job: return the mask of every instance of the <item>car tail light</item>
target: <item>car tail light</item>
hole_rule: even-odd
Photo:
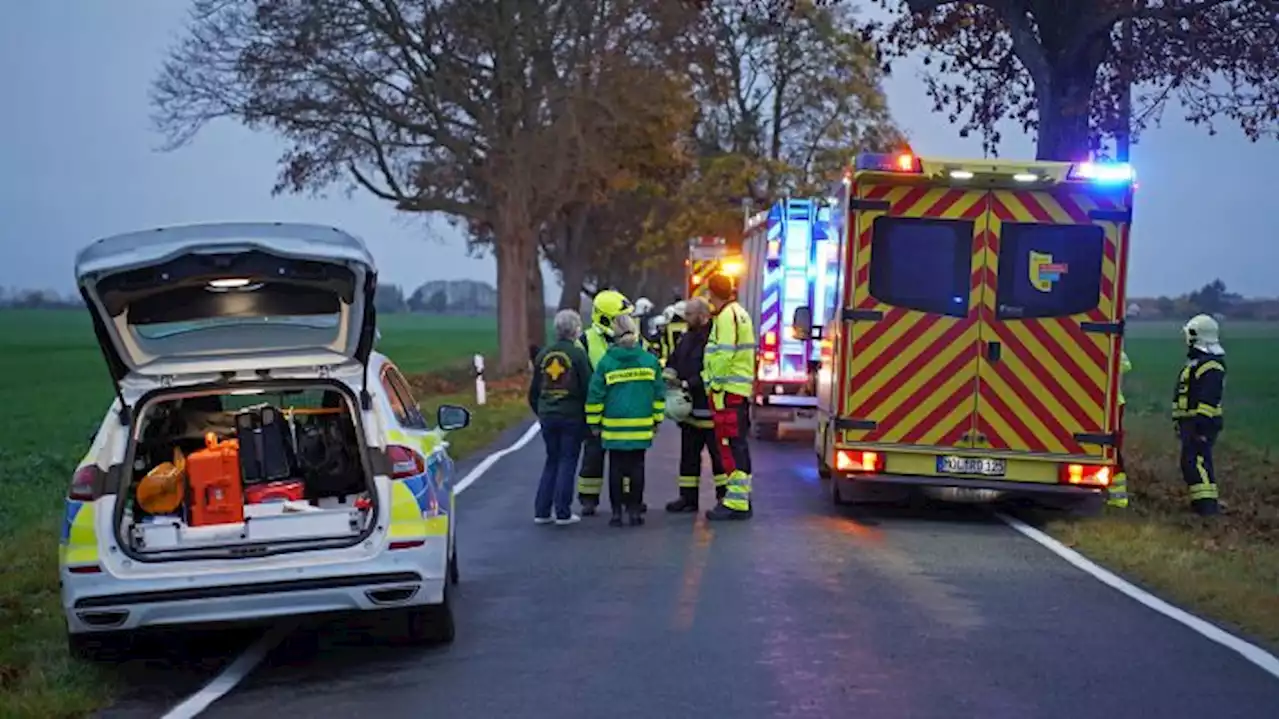
[[[386,450],[386,454],[391,463],[390,479],[403,479],[422,474],[425,470],[425,461],[419,453],[407,447],[399,445],[389,445]]]
[[[1104,487],[1110,485],[1112,468],[1108,466],[1103,466],[1079,464],[1060,465],[1060,481],[1063,484]]]
[[[877,452],[846,450],[837,450],[836,455],[836,470],[850,472],[877,472],[883,470],[883,455]]]
[[[92,501],[98,498],[97,491],[100,469],[95,465],[88,465],[75,470],[68,492],[68,499],[83,501]]]
[[[96,574],[102,572],[101,566],[94,564],[96,565],[85,565],[68,567],[67,571],[72,574]]]

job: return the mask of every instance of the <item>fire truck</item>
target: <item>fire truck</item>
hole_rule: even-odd
[[[739,285],[738,300],[751,316],[757,333],[758,348],[752,407],[752,424],[761,439],[775,439],[785,429],[812,430],[816,425],[816,375],[820,360],[819,327],[797,333],[790,320],[798,308],[824,306],[836,291],[839,257],[829,232],[831,208],[825,199],[786,198],[755,214],[746,213],[743,246],[746,269]]]
[[[831,478],[832,499],[839,504],[901,500],[913,486],[943,500],[986,501],[1017,495],[1045,504],[1072,505],[1099,501],[1115,471],[1120,415],[1118,399],[1134,177],[1128,164],[933,159],[904,154],[863,154],[831,192],[839,206],[832,211],[833,242],[841,258],[837,291],[797,312],[792,323],[800,335],[822,324],[816,450],[820,475]]]
[[[690,239],[686,267],[687,298],[699,297],[707,298],[709,293],[707,281],[713,274],[722,273],[739,280],[745,269],[740,242],[732,242],[726,237],[703,236]]]

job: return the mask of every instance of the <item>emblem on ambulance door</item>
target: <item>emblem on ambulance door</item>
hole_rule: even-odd
[[[1051,291],[1054,285],[1068,270],[1068,263],[1055,263],[1052,254],[1030,251],[1029,256],[1028,268],[1030,284],[1039,292],[1047,293]]]

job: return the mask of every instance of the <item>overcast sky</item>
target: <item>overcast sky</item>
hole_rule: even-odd
[[[209,128],[188,148],[160,154],[148,121],[147,92],[167,49],[180,35],[186,21],[186,3],[178,0],[0,0],[0,201],[0,285],[71,290],[73,257],[78,248],[103,235],[173,223],[255,219],[317,222],[345,228],[367,240],[385,279],[410,289],[429,279],[472,278],[493,281],[493,260],[467,258],[462,237],[441,221],[428,228],[422,220],[397,216],[385,203],[359,195],[347,198],[336,192],[325,198],[270,197],[281,142],[225,122]],[[1276,296],[1279,275],[1277,141],[1249,144],[1234,127],[1214,138],[1170,115],[1162,128],[1145,135],[1132,154],[1140,177],[1129,279],[1131,295],[1180,294],[1217,277],[1242,294]],[[896,119],[909,133],[917,153],[952,157],[981,156],[979,141],[960,139],[945,118],[932,113],[914,68],[903,64],[886,86]],[[1033,140],[1013,131],[1000,151],[1004,157],[1033,157]],[[549,273],[548,297],[556,297],[554,277]]]

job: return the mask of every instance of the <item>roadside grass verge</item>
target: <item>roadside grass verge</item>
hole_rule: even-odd
[[[1132,323],[1125,345],[1135,367],[1125,381],[1126,409],[1126,457],[1131,503],[1127,510],[1104,509],[1099,516],[1051,521],[1046,529],[1058,539],[1176,603],[1275,651],[1278,646],[1277,613],[1280,558],[1277,509],[1280,498],[1277,453],[1277,379],[1280,369],[1276,326],[1257,323],[1223,324],[1229,374],[1225,403],[1226,427],[1214,455],[1224,510],[1221,516],[1205,521],[1191,514],[1177,462],[1178,447],[1167,411],[1183,353],[1177,325]]]
[[[111,703],[122,682],[111,667],[81,663],[68,657],[58,589],[57,542],[67,485],[112,397],[110,381],[84,311],[0,311],[0,407],[0,428],[0,545],[9,550],[0,566],[0,719],[51,719],[81,717]],[[476,353],[492,354],[497,329],[491,319],[393,315],[380,321],[383,337],[379,347],[405,370],[430,420],[441,402],[464,405],[473,411],[471,427],[448,434],[451,454],[459,460],[490,444],[505,428],[531,416],[524,399],[525,377],[489,381],[487,404],[477,407],[468,369],[457,365]]]

